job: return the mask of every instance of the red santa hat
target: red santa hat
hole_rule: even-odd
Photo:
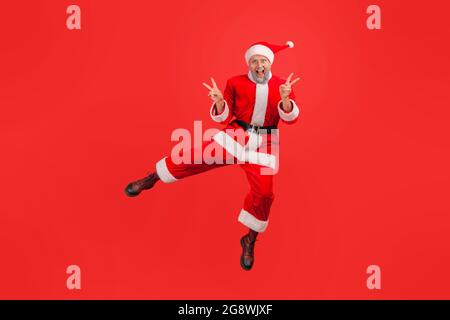
[[[253,55],[261,55],[267,57],[271,64],[272,64],[274,60],[274,57],[275,53],[287,48],[293,48],[295,44],[291,41],[287,41],[286,44],[282,45],[276,45],[270,44],[266,42],[258,42],[250,46],[247,50],[245,54],[246,63],[249,64],[248,63],[250,59]]]

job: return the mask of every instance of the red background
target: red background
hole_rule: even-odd
[[[236,299],[373,298],[450,298],[450,226],[449,177],[450,146],[448,125],[450,114],[448,1],[239,1],[191,1],[175,2],[75,0],[82,10],[82,31],[70,31],[65,27],[66,9],[70,1],[4,1],[0,7],[0,141],[1,153],[0,182],[0,298],[130,298],[161,299],[232,298]],[[170,185],[160,185],[136,199],[125,198],[124,185],[154,169],[154,163],[171,150],[171,130],[178,128],[192,129],[194,120],[204,120],[204,128],[216,126],[208,116],[210,101],[201,83],[214,76],[222,90],[228,77],[247,72],[243,57],[247,45],[262,40],[277,43],[293,40],[297,47],[278,54],[272,70],[283,78],[293,71],[303,79],[294,87],[302,108],[301,121],[293,126],[281,126],[281,169],[275,181],[276,192],[270,226],[257,243],[255,269],[248,273],[239,268],[240,236],[247,230],[236,220],[248,188],[244,173],[237,167],[223,168]],[[366,7],[374,2],[382,8],[382,31],[371,31],[366,28]],[[82,267],[82,291],[71,291],[66,288],[66,266],[74,264]],[[366,266],[379,265],[382,271],[382,291],[371,291],[366,288]]]

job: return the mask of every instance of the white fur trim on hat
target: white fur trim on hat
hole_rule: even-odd
[[[255,55],[261,55],[266,57],[270,62],[272,64],[274,60],[274,54],[270,48],[266,46],[259,44],[257,44],[252,46],[246,51],[245,55],[246,63],[248,64],[251,57]]]

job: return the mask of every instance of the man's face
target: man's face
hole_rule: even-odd
[[[260,55],[255,55],[250,58],[249,65],[249,67],[250,71],[256,75],[258,79],[264,80],[265,76],[265,75],[269,73],[271,69],[271,64],[268,59],[264,56]]]

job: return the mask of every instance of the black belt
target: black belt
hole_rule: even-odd
[[[231,121],[236,123],[246,131],[255,131],[253,132],[259,133],[260,130],[264,130],[262,133],[272,134],[271,133],[272,130],[277,130],[277,126],[258,126],[252,125],[241,120],[237,119],[233,120],[235,121]]]

